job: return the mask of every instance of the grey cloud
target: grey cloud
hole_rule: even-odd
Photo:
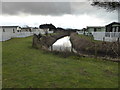
[[[72,14],[78,15],[85,14],[93,16],[91,15],[93,15],[99,18],[113,20],[117,20],[118,16],[116,12],[110,12],[110,13],[108,12],[104,9],[103,8],[101,9],[98,8],[90,5],[90,3],[86,2],[3,2],[2,5],[2,13],[4,14],[8,14],[12,15],[19,14],[19,12],[27,13],[37,15],[57,15]]]
[[[11,14],[9,15],[19,14],[19,12],[34,14],[49,15],[55,15],[70,14],[71,12],[71,10],[70,3],[64,2],[3,2],[2,5],[2,13],[5,14]]]
[[[82,14],[86,14],[92,16],[94,15],[95,16],[99,18],[113,20],[117,20],[118,19],[118,15],[117,11],[114,11],[108,12],[106,9],[102,8],[89,5],[91,4],[87,2],[73,2],[75,3],[71,3],[71,9],[72,13],[76,14],[77,15]]]

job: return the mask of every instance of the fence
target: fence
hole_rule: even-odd
[[[37,34],[38,36],[39,33],[44,34],[42,31],[42,33],[40,32],[18,32],[14,33],[8,32],[0,32],[0,41],[4,41],[8,40],[12,38],[19,37],[26,37],[34,35],[32,34]]]
[[[105,37],[112,37],[115,38],[113,37],[120,38],[120,32],[105,32]]]
[[[94,40],[106,41],[110,42],[114,42],[119,40],[120,36],[120,32],[93,32],[92,34],[94,38]]]
[[[105,36],[105,32],[93,32],[92,34],[94,38],[94,40],[98,40],[103,41],[103,40]]]
[[[13,33],[12,37],[25,37],[32,36],[34,34],[31,32],[19,32],[14,34]]]
[[[9,32],[5,33],[7,32],[3,33],[1,32],[0,36],[1,34],[0,39],[0,41],[5,41],[11,39],[12,34]]]

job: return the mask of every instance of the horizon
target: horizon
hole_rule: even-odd
[[[0,27],[7,26],[18,26],[22,28],[28,27],[32,28],[36,28],[34,27],[39,28],[40,25],[43,25],[41,24],[37,26],[31,26],[25,25],[19,26],[21,25],[0,25]],[[92,27],[104,27],[109,24],[114,22],[111,22],[107,24],[103,26],[104,25],[100,26],[96,25],[98,26],[87,26],[83,28]],[[56,28],[71,29],[76,29],[80,30],[80,28],[71,28],[67,27],[67,28],[57,26],[59,27],[57,27],[53,24]],[[44,23],[47,24],[52,24],[50,23]],[[83,29],[82,27],[81,29]]]

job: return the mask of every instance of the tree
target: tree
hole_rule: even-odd
[[[92,1],[91,5],[94,6],[96,6],[104,8],[108,10],[109,11],[118,10],[120,7],[120,0],[92,0]]]
[[[56,30],[56,27],[54,25],[50,24],[43,24],[39,26],[40,29],[44,29],[46,36],[48,33],[48,28],[49,30],[49,31],[54,30]]]
[[[118,12],[118,22],[120,22],[120,0],[93,0],[92,1],[91,5],[94,6],[95,6],[99,7],[104,8],[108,11],[112,11],[117,10]],[[90,1],[92,0],[90,0],[88,0]]]
[[[50,24],[43,24],[38,27],[42,29],[47,28],[52,29],[56,29],[56,27],[54,25]]]

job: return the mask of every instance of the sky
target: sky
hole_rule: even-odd
[[[117,22],[118,20],[118,15],[117,11],[115,11],[109,12],[102,8],[100,8],[93,6],[90,5],[90,2],[84,1],[86,2],[3,2],[0,4],[2,8],[2,10],[1,8],[2,14],[0,14],[0,26],[3,25],[16,25],[23,26],[27,25],[33,27],[39,27],[39,25],[44,24],[49,24],[51,23],[57,27],[68,28],[81,29],[86,27],[87,26],[103,26],[108,24],[112,22]]]

